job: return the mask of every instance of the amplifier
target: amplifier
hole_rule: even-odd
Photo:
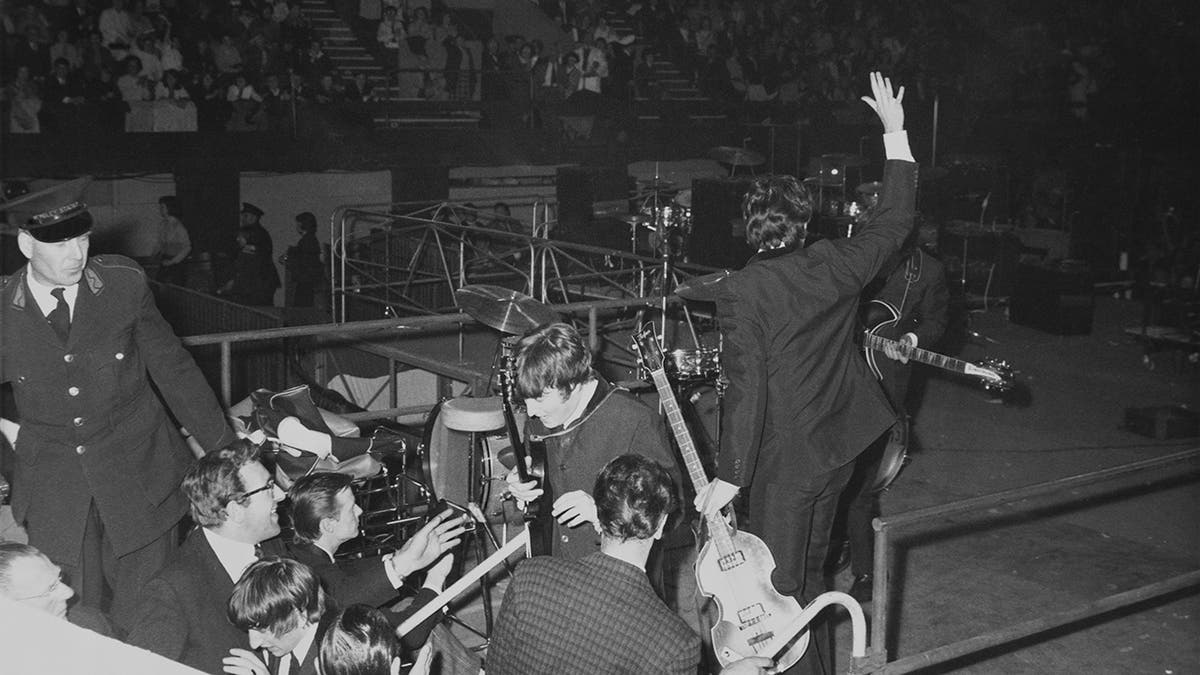
[[[1092,275],[1086,265],[1069,261],[1054,265],[1019,265],[1010,301],[1009,318],[1013,323],[1029,326],[1052,334],[1065,335],[1091,334],[1094,315],[1094,299]]]

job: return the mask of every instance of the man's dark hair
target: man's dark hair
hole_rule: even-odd
[[[259,447],[246,439],[240,439],[217,451],[208,453],[195,461],[185,474],[181,487],[190,504],[190,513],[196,524],[205,527],[219,526],[226,518],[225,507],[247,491],[239,473],[241,467],[259,461]]]
[[[317,227],[317,221],[315,215],[310,212],[300,212],[295,219],[300,226],[301,231],[305,233],[312,233],[316,231]]]
[[[676,509],[676,497],[674,481],[667,469],[657,462],[640,455],[631,453],[618,456],[607,463],[595,480],[592,494],[596,505],[597,518],[603,534],[622,541],[633,539],[648,539],[653,537],[662,519]]]
[[[525,334],[517,344],[515,353],[516,387],[518,396],[525,399],[535,399],[540,397],[546,389],[553,388],[566,395],[571,387],[588,381],[591,376],[592,357],[582,337],[574,327],[564,323],[552,323],[538,327]]]
[[[346,474],[330,472],[319,472],[304,476],[296,480],[289,492],[290,500],[290,514],[296,540],[310,543],[314,542],[321,536],[320,525],[323,519],[337,516],[336,494],[352,485],[353,478]]]
[[[231,623],[245,631],[253,629],[280,635],[298,627],[302,618],[312,623],[318,622],[325,611],[328,601],[317,576],[307,565],[294,560],[272,556],[255,561],[244,571],[227,603],[227,615]]]
[[[326,630],[319,648],[320,672],[326,675],[376,675],[390,672],[392,660],[400,656],[400,646],[394,636],[393,629],[380,610],[361,604],[355,604],[338,613]]]
[[[775,248],[780,246],[789,247],[802,242],[806,235],[806,227],[812,215],[812,199],[807,189],[795,177],[783,175],[761,177],[755,181],[743,199],[742,212],[746,222],[746,240],[755,249]]]

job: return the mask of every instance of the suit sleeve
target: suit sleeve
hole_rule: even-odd
[[[414,654],[421,648],[428,639],[430,633],[442,618],[442,612],[435,612],[408,633],[400,638],[402,646],[407,653]],[[410,604],[402,610],[387,612],[387,617],[390,623],[396,628],[423,607],[436,599],[439,593],[427,588],[421,588]]]
[[[206,451],[214,451],[233,441],[235,437],[215,396],[192,358],[156,307],[153,296],[144,280],[139,277],[138,287],[141,293],[140,314],[136,329],[136,340],[143,359],[151,376],[175,417],[196,439]]]
[[[341,605],[364,604],[377,607],[396,597],[397,593],[387,576],[382,560],[377,556],[350,561],[346,561],[325,565],[318,569],[318,574],[327,584],[332,595]]]
[[[740,487],[747,487],[753,478],[762,438],[767,400],[767,342],[761,326],[754,318],[753,307],[737,298],[719,300],[718,307],[724,338],[723,370],[729,382],[722,419],[718,478]]]
[[[147,650],[174,661],[179,661],[184,653],[186,637],[189,633],[188,623],[182,611],[186,604],[183,599],[178,596],[173,587],[162,578],[154,578],[143,588],[135,620],[129,628],[125,643]]]
[[[883,193],[875,214],[865,228],[853,237],[832,242],[819,242],[812,247],[812,251],[830,251],[826,244],[836,249],[837,254],[822,256],[845,282],[845,292],[856,295],[876,276],[886,259],[899,249],[912,227],[915,204],[917,166],[912,161],[888,160],[885,165]]]

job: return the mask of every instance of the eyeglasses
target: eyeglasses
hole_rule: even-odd
[[[13,599],[18,601],[31,600],[47,596],[52,594],[59,590],[64,585],[60,574],[46,590],[40,593],[31,595],[14,598]]]
[[[268,479],[266,483],[261,487],[244,493],[234,498],[232,501],[238,502],[242,502],[248,499],[258,493],[266,491],[273,491],[276,486],[274,479]]]

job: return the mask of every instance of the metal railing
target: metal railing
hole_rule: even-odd
[[[390,316],[432,314],[456,309],[455,291],[463,286],[481,283],[508,287],[546,303],[567,303],[592,300],[633,300],[662,293],[664,279],[671,279],[671,286],[694,276],[711,272],[716,268],[673,262],[635,252],[645,226],[631,224],[629,234],[619,233],[613,243],[629,241],[629,251],[547,238],[555,223],[546,220],[548,211],[535,205],[533,222],[528,225],[513,219],[493,219],[491,215],[451,202],[348,206],[340,207],[331,216],[330,239],[333,243],[331,301],[337,321]]]
[[[1193,586],[1200,585],[1200,569],[1110,595],[1064,610],[989,631],[985,633],[889,661],[886,643],[890,628],[892,548],[896,530],[924,525],[953,516],[982,514],[995,507],[1014,504],[1023,500],[1069,495],[1077,488],[1129,478],[1200,459],[1200,447],[1163,456],[977,497],[874,519],[875,546],[871,638],[871,645],[866,658],[852,660],[850,673],[884,673],[888,675],[912,672],[1035,635]]]

